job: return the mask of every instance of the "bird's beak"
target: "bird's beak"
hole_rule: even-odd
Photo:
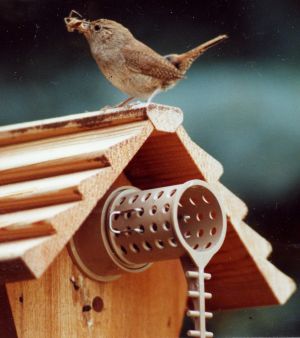
[[[66,17],[64,20],[66,24],[67,30],[70,32],[74,32],[72,31],[76,30],[81,33],[85,33],[89,30],[90,24],[90,22],[86,20],[72,17],[68,16],[70,17]]]

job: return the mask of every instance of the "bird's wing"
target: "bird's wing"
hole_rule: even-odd
[[[142,46],[137,46],[134,48],[125,47],[123,50],[123,55],[125,59],[125,64],[131,71],[142,74],[154,77],[155,78],[167,81],[177,80],[183,77],[180,71],[171,63],[166,59],[155,52],[151,49],[144,45]]]

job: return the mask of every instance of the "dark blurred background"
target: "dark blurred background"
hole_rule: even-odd
[[[73,8],[89,19],[104,17],[119,21],[129,28],[135,36],[163,54],[185,51],[218,34],[225,33],[231,35],[227,43],[210,50],[195,63],[188,73],[187,78],[173,89],[156,97],[154,101],[181,107],[185,114],[184,125],[194,140],[223,164],[225,171],[222,182],[249,204],[248,223],[273,244],[271,261],[299,283],[300,277],[300,119],[300,2],[296,0],[274,1],[269,0],[195,1],[190,0],[174,1],[93,0],[89,1],[34,0],[0,0],[0,125],[96,110],[105,105],[113,105],[126,98],[103,78],[91,56],[86,42],[83,37],[76,33],[71,34],[66,31],[63,20]],[[220,312],[209,322],[217,337],[250,336],[300,336],[300,300],[298,291],[285,306]]]

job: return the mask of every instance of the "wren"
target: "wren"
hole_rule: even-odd
[[[106,78],[108,80],[121,91],[130,97],[120,104],[121,106],[136,98],[146,99],[149,104],[155,95],[174,86],[178,81],[182,79],[187,71],[195,60],[209,48],[227,39],[227,35],[220,35],[182,54],[171,54],[166,56],[162,56],[146,45],[135,38],[129,30],[119,23],[108,19],[100,19],[93,21],[82,19],[81,15],[73,10],[65,20],[66,25],[69,32],[76,30],[84,35],[89,44],[91,52],[98,66]]]

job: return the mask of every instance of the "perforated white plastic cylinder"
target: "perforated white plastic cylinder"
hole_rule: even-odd
[[[186,245],[194,250],[203,252],[212,250],[223,238],[224,216],[219,202],[215,195],[208,187],[206,183],[199,180],[193,180],[184,184],[141,191],[135,188],[129,187],[115,193],[106,211],[105,224],[105,229],[107,241],[112,257],[118,264],[126,269],[135,268],[156,261],[178,258],[186,253]],[[110,227],[114,229],[118,234],[111,231]]]

